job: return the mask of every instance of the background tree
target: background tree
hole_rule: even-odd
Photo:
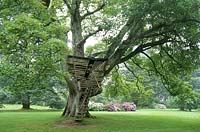
[[[193,90],[197,92],[200,92],[200,69],[197,69],[197,71],[196,69],[192,75],[192,78],[190,83],[193,87]]]
[[[19,0],[15,1],[7,0],[9,1],[2,1],[0,6],[1,10],[0,15],[0,30],[1,28],[0,37],[0,52],[2,55],[3,59],[0,66],[0,75],[6,79],[8,89],[13,92],[17,95],[21,97],[23,108],[28,109],[30,108],[30,99],[31,95],[41,92],[49,87],[49,80],[53,77],[57,78],[58,80],[62,81],[63,67],[65,59],[66,54],[65,36],[66,28],[59,24],[58,21],[52,21],[52,19],[56,17],[56,9],[53,8],[49,9],[44,5],[43,1],[23,1]]]

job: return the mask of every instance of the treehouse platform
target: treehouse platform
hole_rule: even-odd
[[[108,59],[98,58],[91,58],[72,56],[68,56],[67,64],[68,68],[68,72],[70,73],[73,78],[75,78],[76,82],[78,85],[79,90],[80,94],[80,99],[81,101],[79,103],[80,108],[78,108],[82,111],[79,111],[78,116],[79,117],[81,118],[84,117],[88,109],[89,98],[87,97],[91,97],[98,94],[99,92],[100,94],[102,90],[101,85],[102,80],[103,82],[105,68],[107,60]]]

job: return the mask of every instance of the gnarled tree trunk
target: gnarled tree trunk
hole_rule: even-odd
[[[69,94],[69,95],[68,99],[67,104],[63,113],[63,115],[67,116],[74,117],[78,118],[87,117],[89,99],[90,99],[89,95],[85,94],[87,95],[85,95],[80,92],[75,93],[77,94]]]
[[[91,117],[90,113],[89,115],[88,105],[90,98],[99,94],[102,92],[102,88],[98,85],[100,85],[100,80],[98,83],[94,78],[90,79],[86,79],[78,80],[74,78],[76,77],[70,77],[72,78],[67,78],[67,80],[69,88],[69,94],[67,104],[64,111],[62,115],[65,116],[76,117],[76,119],[79,119],[85,117]]]
[[[76,117],[78,119],[86,117],[92,117],[89,112],[89,106],[88,108],[89,99],[92,98],[87,96],[85,100],[79,96],[78,95],[76,96],[70,96],[68,97],[68,101],[64,111],[63,113],[63,117],[64,116]]]

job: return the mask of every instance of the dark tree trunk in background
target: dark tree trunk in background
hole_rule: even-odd
[[[21,95],[22,97],[21,96],[22,109],[30,109],[30,103],[31,105],[30,100],[30,95],[26,93],[25,93]]]
[[[22,109],[30,109],[30,103],[26,102],[22,102]]]
[[[184,105],[181,105],[180,108],[181,111],[184,111],[185,109]]]

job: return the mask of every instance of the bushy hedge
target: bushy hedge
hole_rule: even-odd
[[[0,104],[0,108],[4,108],[4,106],[1,102]]]
[[[96,103],[91,101],[90,103],[89,101],[89,105],[87,106],[89,106],[89,110],[92,111],[105,111],[105,105],[102,103]]]
[[[63,101],[59,99],[53,99],[55,98],[51,99],[48,103],[48,105],[50,108],[59,109],[63,109],[65,105],[64,101]]]

